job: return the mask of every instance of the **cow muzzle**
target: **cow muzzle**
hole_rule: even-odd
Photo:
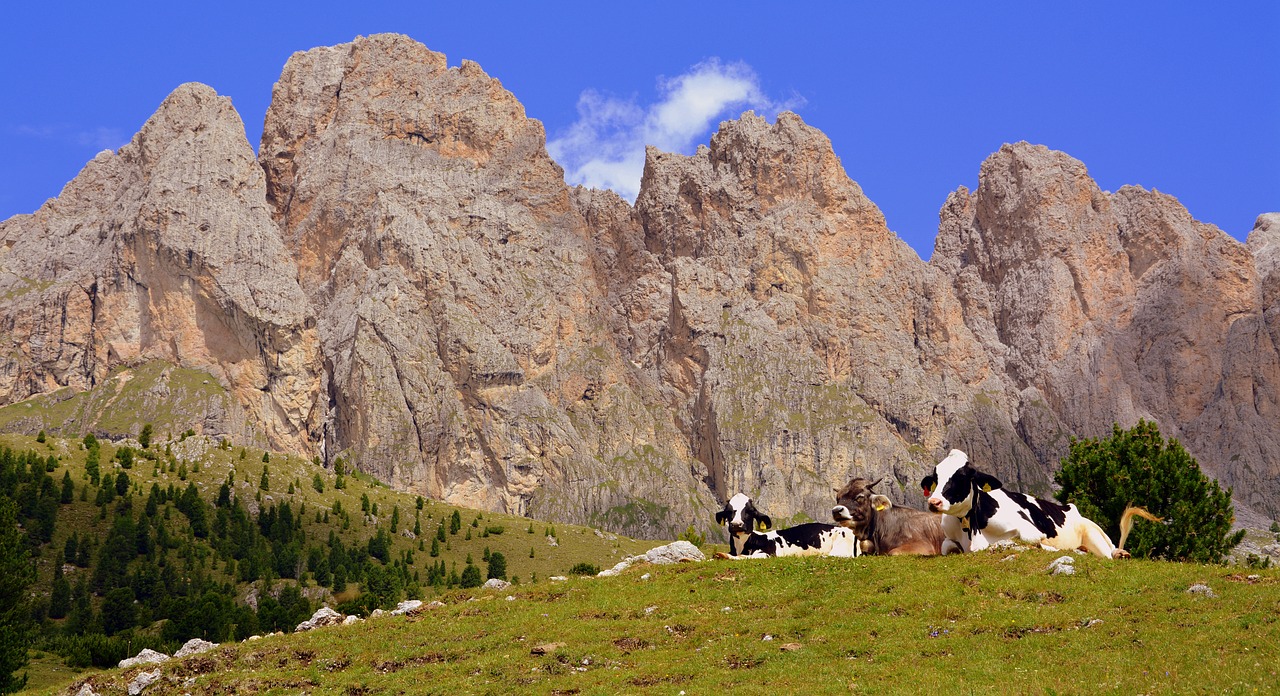
[[[846,506],[842,505],[834,506],[831,512],[834,521],[839,522],[849,521],[853,519],[853,517]]]
[[[928,499],[927,504],[930,512],[944,512],[946,508],[944,500],[936,495]]]

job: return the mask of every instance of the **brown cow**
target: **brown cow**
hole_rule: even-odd
[[[860,543],[861,552],[880,555],[941,555],[945,535],[942,528],[942,515],[896,506],[885,496],[874,493],[873,489],[882,479],[869,483],[863,478],[855,478],[837,493],[837,504],[831,512],[836,523],[853,530]]]

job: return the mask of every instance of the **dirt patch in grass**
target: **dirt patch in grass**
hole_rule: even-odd
[[[633,686],[646,687],[655,686],[661,684],[678,684],[685,683],[693,679],[693,675],[681,674],[672,674],[670,675],[639,675],[627,678],[626,683]]]
[[[674,624],[676,625],[664,626],[669,635],[676,638],[686,638],[694,631],[694,627],[683,624]]]
[[[350,666],[351,660],[347,657],[343,657],[325,661],[320,666],[327,672],[334,672],[343,671]]]
[[[651,643],[642,639],[630,637],[622,637],[613,641],[613,645],[621,650],[626,654],[636,650],[645,649],[651,647]]]
[[[1006,638],[1020,639],[1026,635],[1031,634],[1050,634],[1062,631],[1061,627],[1050,626],[1014,627],[1012,626],[1003,630],[1001,635]]]
[[[198,655],[181,661],[170,670],[174,676],[181,677],[188,677],[206,674],[213,672],[219,668],[219,661],[204,655]]]
[[[756,667],[764,662],[764,658],[753,656],[744,656],[732,655],[725,658],[726,665],[731,669],[751,669]]]

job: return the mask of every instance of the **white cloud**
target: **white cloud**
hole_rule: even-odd
[[[9,132],[16,135],[44,140],[54,140],[90,149],[96,152],[105,149],[118,149],[131,140],[116,128],[102,127],[80,128],[66,124],[52,124],[39,126],[23,125],[7,128]]]
[[[578,120],[548,144],[548,151],[565,169],[567,182],[595,188],[607,188],[632,201],[637,195],[643,170],[645,145],[654,145],[663,150],[687,153],[704,138],[714,123],[725,117],[734,117],[749,108],[771,117],[794,104],[776,102],[765,95],[753,70],[744,63],[723,64],[715,58],[691,67],[689,72],[670,79],[659,79],[659,101],[646,107],[639,106],[634,98],[627,100],[606,96],[591,90],[582,93],[578,103]]]

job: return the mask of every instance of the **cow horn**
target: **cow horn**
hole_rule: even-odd
[[[871,490],[878,484],[883,481],[883,477],[882,477],[871,483],[866,486],[867,490]]]

